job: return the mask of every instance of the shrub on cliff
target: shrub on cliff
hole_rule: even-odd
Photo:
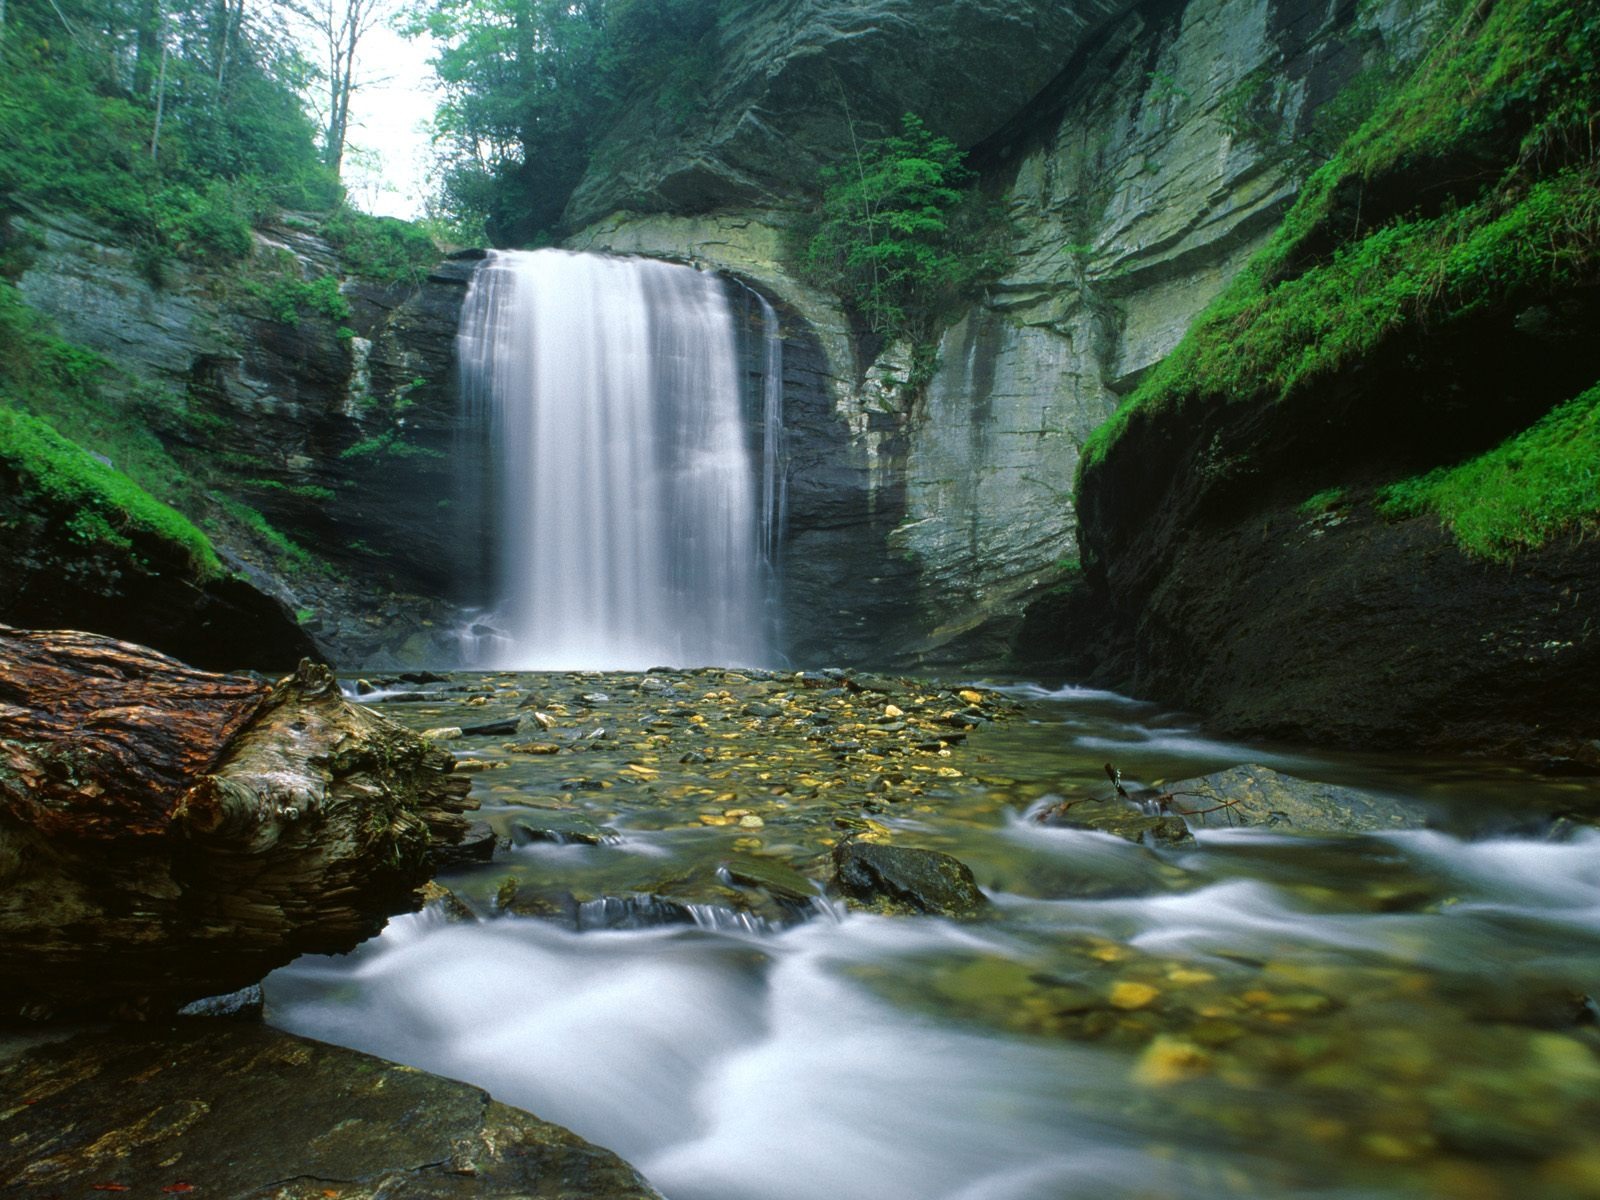
[[[934,134],[913,114],[904,115],[899,133],[861,144],[852,160],[822,172],[823,198],[814,222],[801,224],[797,257],[803,276],[845,298],[874,333],[925,339],[938,315],[985,276],[995,273],[1001,265],[995,239],[988,235],[996,220],[978,192],[968,186],[972,176],[963,163],[964,155],[950,139]]]

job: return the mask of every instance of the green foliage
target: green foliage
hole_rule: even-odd
[[[126,550],[132,547],[132,535],[143,534],[178,547],[201,578],[222,576],[222,567],[207,537],[177,511],[157,501],[124,474],[104,464],[57,432],[52,426],[9,405],[0,405],[0,458],[23,482],[24,487],[56,508],[72,512],[67,527],[72,537],[87,547],[103,545]]]
[[[334,323],[343,323],[352,315],[349,303],[341,293],[339,281],[334,275],[324,275],[308,280],[299,275],[297,267],[290,262],[265,279],[247,279],[243,286],[248,293],[261,300],[275,321],[297,327],[306,315],[320,316]]]
[[[862,144],[854,162],[823,171],[824,192],[818,221],[800,230],[799,263],[804,277],[845,297],[873,331],[890,336],[926,336],[936,316],[1003,264],[994,232],[995,219],[976,190],[967,188],[971,173],[963,166],[963,153],[947,138],[933,134],[914,114],[905,114],[899,133]]]
[[[320,565],[316,558],[276,528],[256,509],[233,499],[219,495],[214,497],[223,511],[257,536],[286,566],[303,570],[314,569]]]
[[[0,388],[11,403],[45,420],[65,436],[110,458],[121,471],[161,501],[191,510],[200,503],[200,492],[191,476],[168,453],[156,431],[164,428],[180,434],[203,433],[181,397],[127,379],[97,354],[59,338],[49,323],[30,308],[12,284],[0,284]]]
[[[336,493],[331,489],[318,485],[289,485],[277,480],[261,478],[241,480],[243,486],[258,491],[277,492],[321,503],[334,501]]]
[[[526,244],[548,240],[558,228],[569,196],[592,159],[601,134],[615,123],[629,99],[652,91],[658,99],[657,120],[671,126],[697,111],[704,83],[714,67],[718,0],[422,0],[414,17],[414,30],[431,32],[443,47],[433,63],[445,93],[435,122],[440,133],[442,188],[439,217],[457,231],[485,227],[496,242]]]
[[[440,253],[434,238],[417,224],[391,218],[370,216],[344,205],[320,225],[321,233],[338,252],[350,273],[385,282],[416,283],[439,261]]]
[[[1133,420],[1164,409],[1281,399],[1359,361],[1405,325],[1435,326],[1542,291],[1589,281],[1600,264],[1600,126],[1586,102],[1600,76],[1600,17],[1592,8],[1556,0],[1503,0],[1493,6],[1470,6],[1408,80],[1396,86],[1308,183],[1272,241],[1198,320],[1180,345],[1086,444],[1079,476],[1094,471]],[[1373,212],[1360,203],[1369,183],[1454,158],[1474,165],[1436,210]],[[1503,163],[1498,172],[1482,165],[1494,153]]]
[[[1340,486],[1334,486],[1317,492],[1310,496],[1298,506],[1298,511],[1305,516],[1317,516],[1331,511],[1342,506],[1346,501],[1346,490]]]
[[[251,18],[219,27],[226,14],[217,4],[165,3],[158,8],[129,0],[93,0],[69,6],[73,19],[47,0],[10,0],[0,58],[8,83],[0,97],[0,193],[24,204],[75,211],[136,241],[151,278],[159,282],[164,261],[174,255],[212,262],[236,260],[251,252],[250,222],[277,205],[330,208],[340,195],[337,180],[317,162],[311,128],[295,91],[306,69],[289,46]],[[161,36],[167,44],[165,75],[155,75]],[[144,24],[160,13],[160,28]]]
[[[1391,517],[1407,517],[1430,511],[1436,513],[1466,552],[1491,560],[1506,561],[1522,551],[1535,549],[1562,532],[1600,532],[1600,388],[1599,384],[1548,413],[1535,424],[1491,450],[1468,461],[1390,485],[1378,494],[1379,509]]]
[[[440,451],[406,442],[400,430],[390,430],[383,433],[363,439],[344,449],[340,454],[340,458],[346,460],[385,459],[410,459],[415,458],[444,459],[444,455]]]

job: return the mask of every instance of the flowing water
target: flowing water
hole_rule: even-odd
[[[483,919],[452,924],[437,910],[402,919],[350,957],[303,960],[268,980],[269,1018],[283,1027],[465,1079],[623,1154],[671,1200],[1021,1200],[1067,1197],[1594,1197],[1600,1186],[1600,831],[1561,814],[1597,812],[1595,785],[1471,763],[1342,758],[1208,741],[1161,711],[1103,693],[1010,689],[1021,708],[958,744],[885,757],[800,735],[819,714],[844,722],[849,694],[825,701],[780,679],[711,675],[470,678],[432,703],[386,710],[418,726],[510,711],[529,689],[558,714],[559,755],[529,757],[498,745],[470,748],[486,817],[503,833],[531,811],[586,816],[609,830],[591,843],[536,840],[445,880]],[[1063,795],[1105,794],[1107,758],[1141,782],[1183,779],[1247,760],[1365,790],[1426,818],[1427,827],[1335,837],[1235,827],[1208,817],[1192,845],[1157,850],[1089,830],[1043,827],[1028,815]],[[947,851],[968,862],[993,903],[976,921],[850,913],[818,900],[812,920],[765,920],[708,903],[682,923],[649,927],[650,910],[616,897],[691,891],[696,874],[753,854],[825,876],[827,844],[848,830]],[[525,885],[597,898],[561,919],[494,913],[509,876]],[[782,716],[749,705],[752,688]],[[916,717],[920,694],[894,700]]]
[[[768,550],[777,504],[771,462],[759,467],[743,415],[743,387],[734,320],[721,277],[656,260],[543,251],[492,253],[475,273],[463,309],[458,348],[466,421],[491,449],[486,502],[471,509],[497,514],[498,528],[462,533],[491,539],[496,605],[475,620],[466,650],[471,660],[492,666],[642,668],[657,664],[763,664],[771,659],[767,633]]]

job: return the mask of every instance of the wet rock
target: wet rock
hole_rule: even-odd
[[[1256,764],[1247,764],[1219,773],[1170,785],[1172,811],[1185,817],[1195,827],[1226,828],[1232,826],[1283,828],[1316,833],[1353,833],[1422,827],[1424,815],[1400,801],[1352,788],[1302,780]]]
[[[469,824],[466,834],[457,844],[434,848],[432,859],[436,870],[443,870],[485,862],[492,858],[497,844],[496,836],[491,826],[485,821],[474,821]]]
[[[180,1017],[224,1018],[255,1021],[260,1019],[264,1008],[264,997],[259,984],[253,984],[239,990],[221,995],[203,998],[186,1005],[177,1012]]]
[[[1148,811],[1137,804],[1119,799],[1068,798],[1040,810],[1036,818],[1041,824],[1059,828],[1074,828],[1109,834],[1140,845],[1168,848],[1194,844],[1194,838],[1183,818],[1166,812]]]
[[[0,1093],[31,1100],[0,1111],[0,1176],[29,1195],[86,1195],[137,1189],[139,1194],[180,1193],[287,1200],[317,1200],[333,1191],[346,1200],[402,1195],[415,1200],[492,1200],[496,1198],[660,1200],[636,1172],[616,1156],[531,1115],[494,1101],[483,1090],[255,1024],[185,1022],[138,1032],[92,1033],[37,1048],[0,1068]]]
[[[495,721],[460,727],[460,736],[465,737],[510,735],[518,732],[520,723],[517,719]]]
[[[864,905],[885,907],[889,910],[951,916],[969,916],[982,910],[988,903],[967,866],[948,854],[931,850],[890,846],[850,840],[837,846],[833,851],[834,885],[845,897]]]
[[[438,912],[448,923],[471,923],[477,920],[476,913],[454,892],[435,881],[431,881],[421,889],[425,911]]]
[[[528,808],[522,810],[522,815],[510,826],[513,845],[523,846],[536,842],[591,845],[615,844],[622,840],[616,830],[595,823],[578,813],[551,809]]]
[[[760,718],[769,718],[781,716],[784,711],[781,706],[758,702],[746,705],[742,710],[745,715]]]
[[[768,858],[738,857],[724,864],[723,870],[734,884],[765,890],[776,899],[801,904],[809,904],[817,895],[816,887],[811,880],[783,862]]]

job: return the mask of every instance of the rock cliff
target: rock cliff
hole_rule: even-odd
[[[753,5],[724,26],[722,66],[710,88],[716,119],[646,142],[647,102],[614,132],[572,201],[569,217],[590,222],[569,244],[690,259],[735,272],[785,305],[809,366],[789,392],[792,411],[802,411],[790,489],[820,497],[814,513],[794,509],[787,569],[788,644],[797,661],[848,655],[897,665],[994,663],[1003,657],[1026,605],[1070,575],[1077,557],[1071,487],[1083,442],[1274,230],[1314,161],[1312,133],[1327,103],[1361,73],[1416,54],[1426,39],[1430,6],[1276,0],[1193,0],[1140,5],[939,5],[939,20],[905,21],[905,5]],[[797,284],[785,267],[782,234],[815,186],[817,164],[849,156],[845,106],[857,126],[881,131],[906,107],[971,148],[971,160],[1014,219],[1011,270],[942,336],[937,374],[920,396],[908,395],[906,350],[858,341],[835,300]],[[917,62],[925,65],[915,82],[890,87]]]
[[[52,551],[29,533],[13,561],[23,568],[39,559],[26,588],[15,575],[6,614],[15,623],[75,624],[150,643],[208,666],[268,665],[225,655],[219,645],[265,614],[299,613],[308,634],[284,634],[302,654],[313,647],[346,664],[447,658],[449,600],[470,589],[477,566],[476,540],[461,534],[474,515],[457,509],[451,459],[457,432],[452,340],[472,261],[448,260],[416,278],[395,282],[354,275],[310,219],[291,216],[258,232],[251,262],[228,274],[183,261],[167,263],[157,282],[128,243],[69,213],[22,209],[8,221],[7,241],[27,248],[16,290],[70,342],[106,357],[129,395],[144,398],[153,429],[174,459],[210,492],[212,536],[233,576],[197,590],[169,565],[144,584],[138,568],[107,566],[89,583],[62,546]],[[326,312],[304,302],[304,283],[334,280],[338,309]],[[174,636],[192,608],[207,632]],[[17,517],[6,528],[19,536],[43,526]],[[281,646],[271,652],[271,666],[294,665]],[[110,445],[86,445],[116,468]],[[223,617],[243,605],[241,621]]]

